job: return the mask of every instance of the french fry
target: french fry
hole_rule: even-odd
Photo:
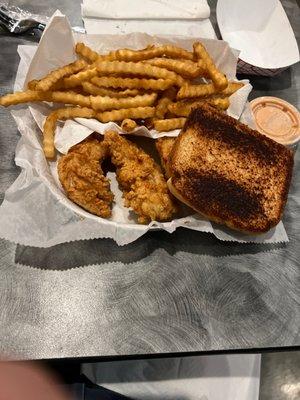
[[[205,103],[208,103],[214,106],[219,109],[224,110],[225,110],[229,107],[230,103],[228,98],[213,97],[211,98],[199,99],[191,101],[181,101],[174,103],[168,105],[168,110],[173,114],[177,116],[183,117],[187,117],[189,115],[193,108],[194,108]]]
[[[199,76],[203,76],[204,77],[209,78],[209,74],[205,63],[203,60],[197,60],[196,64],[197,63],[199,70],[200,68],[200,72]]]
[[[50,113],[46,119],[43,129],[43,147],[46,158],[50,159],[54,158],[55,154],[54,140],[54,136],[56,125],[57,120],[64,120],[78,117],[85,118],[91,118],[95,117],[95,112],[88,108],[70,107],[62,108],[54,111]]]
[[[221,95],[230,96],[234,93],[239,89],[244,86],[244,84],[240,82],[229,82],[227,87],[219,93],[217,94]]]
[[[100,54],[90,48],[83,43],[76,43],[75,50],[76,53],[81,57],[83,57],[92,63],[98,60],[108,60],[112,61],[116,60],[116,58],[113,54]]]
[[[37,90],[43,91],[47,91],[60,79],[66,76],[76,73],[81,70],[87,65],[85,61],[83,60],[77,60],[75,62],[60,68],[51,72],[45,77],[43,79],[39,80],[35,88]]]
[[[186,118],[170,118],[172,119],[168,119],[156,120],[154,122],[154,129],[158,131],[159,132],[165,132],[177,129],[181,129],[184,125],[186,120]]]
[[[63,79],[61,79],[59,80],[53,84],[49,90],[50,91],[55,91],[64,90],[65,88],[63,83]],[[37,92],[37,85],[39,81],[40,80],[33,80],[29,82],[28,81],[27,87],[28,85],[28,89],[32,90],[36,90]]]
[[[90,96],[84,96],[84,95],[73,92],[67,92],[53,91],[55,92],[50,92],[49,97],[51,97],[51,101],[56,102],[58,102],[68,104],[78,105],[82,107],[90,107],[91,105]]]
[[[36,90],[36,87],[39,81],[39,80],[34,79],[34,80],[29,81],[27,84],[27,88],[30,90]]]
[[[103,111],[111,109],[122,109],[131,108],[144,107],[153,105],[157,97],[157,93],[148,94],[140,95],[134,97],[120,98],[119,99],[115,98],[98,96],[90,96],[90,100],[91,106],[94,110],[99,110]]]
[[[51,98],[51,93],[47,92],[41,92],[29,90],[26,90],[26,91],[9,94],[0,97],[0,105],[4,106],[5,107],[22,103],[32,102],[39,101],[52,101]]]
[[[202,97],[211,95],[216,93],[217,91],[213,83],[208,83],[210,84],[187,85],[182,86],[177,94],[177,98],[178,100],[190,97]]]
[[[121,124],[121,129],[125,131],[126,132],[130,132],[134,130],[137,126],[137,124],[134,120],[127,118],[128,119],[124,119]]]
[[[142,118],[144,119],[153,117],[155,113],[155,107],[139,107],[135,108],[132,108],[116,110],[108,111],[96,114],[96,118],[103,123],[106,123],[110,121],[121,121],[128,118],[133,119],[137,119]]]
[[[63,80],[64,85],[66,88],[70,88],[78,86],[84,81],[88,81],[89,80],[97,75],[97,70],[95,66],[94,68],[90,68],[79,72],[68,77]]]
[[[54,136],[57,119],[57,113],[58,112],[54,111],[48,115],[44,124],[43,129],[43,147],[44,153],[46,158],[50,159],[54,159],[55,155]]]
[[[88,60],[88,61],[93,63],[97,60],[109,60],[113,61],[117,59],[112,51],[110,54],[104,55],[97,53],[99,52],[94,51],[83,43],[78,42],[75,47],[75,51],[79,56],[83,57]]]
[[[107,77],[95,77],[91,79],[92,83],[100,87],[124,88],[134,89],[134,88],[138,89],[151,90],[165,90],[173,85],[173,81],[168,79],[155,79],[133,78]]]
[[[164,92],[163,96],[160,99],[157,104],[156,109],[155,117],[158,119],[160,119],[164,118],[164,117],[168,111],[168,105],[172,104],[173,101],[176,97],[176,92],[175,88],[172,87],[170,88]]]
[[[165,58],[156,58],[152,59],[146,60],[142,62],[155,66],[167,69],[176,73],[188,79],[192,79],[202,75],[202,77],[205,72],[204,62],[203,64],[187,60],[177,60]]]
[[[108,74],[123,74],[147,76],[162,79],[168,79],[174,82],[174,84],[181,86],[185,83],[185,80],[179,75],[175,73],[164,68],[157,67],[140,62],[109,61],[101,61],[97,62],[97,72]]]
[[[228,97],[221,98],[219,97],[215,97],[207,99],[207,102],[212,105],[221,110],[227,110],[230,105],[230,101]]]
[[[60,90],[64,89],[64,85],[62,79],[60,79],[52,85],[50,90],[52,91],[56,90]],[[35,79],[28,82],[27,86],[29,90],[33,90],[36,91],[37,89],[37,85],[39,82],[39,80],[35,80]]]
[[[155,117],[160,119],[164,118],[164,117],[168,110],[168,105],[169,105],[173,102],[167,97],[162,97],[158,102],[157,106],[156,107]]]
[[[83,83],[82,81],[82,87],[85,92],[94,95],[107,96],[111,97],[120,98],[132,96],[135,96],[139,94],[139,91],[136,89],[127,89],[122,91],[113,89],[109,89],[105,87],[100,87],[89,82],[84,81]]]
[[[75,47],[75,51],[79,56],[83,57],[89,61],[89,62],[93,62],[95,61],[99,58],[99,54],[91,49],[83,43],[77,43]]]
[[[182,86],[177,94],[177,100],[186,98],[197,97],[203,97],[212,95],[216,94],[219,96],[230,96],[243,86],[243,83],[237,82],[229,82],[227,87],[222,91],[217,91],[213,83],[207,84],[190,85],[186,85]]]
[[[212,59],[205,48],[200,42],[196,42],[193,46],[194,50],[194,54],[197,59],[199,60],[203,60],[204,61],[206,65],[207,71],[211,79],[218,91],[224,90],[227,86],[228,85],[228,81],[224,74],[221,73],[216,67]]]
[[[187,50],[177,47],[173,45],[162,45],[160,46],[147,48],[143,50],[121,49],[109,53],[110,57],[114,57],[118,60],[123,61],[140,61],[157,57],[167,56],[166,57],[182,59],[193,60],[193,53],[187,51]]]
[[[91,118],[95,117],[95,113],[92,109],[84,107],[83,108],[79,107],[68,107],[64,108],[61,108],[55,111],[57,116],[57,120],[63,120],[75,118]]]
[[[9,94],[4,96],[0,99],[0,104],[6,107],[12,105],[23,103],[41,101],[55,102],[59,102],[67,104],[72,104],[81,106],[86,107],[90,106],[90,96],[84,96],[74,92],[66,92],[54,91],[55,92],[48,91],[36,91],[29,90],[22,92],[17,92],[13,94]]]

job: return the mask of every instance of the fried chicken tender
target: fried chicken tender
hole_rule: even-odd
[[[101,162],[107,157],[109,153],[107,144],[94,138],[89,138],[84,141],[72,147],[67,154],[61,157],[58,163],[58,173],[60,181],[69,198],[74,202],[86,210],[101,217],[106,218],[111,216],[111,207],[114,196],[110,189],[110,185],[109,181],[104,175],[101,166]]]
[[[160,168],[150,156],[137,146],[118,134],[115,130],[106,132],[104,142],[108,144],[110,151],[111,159],[116,168],[116,174],[118,182],[123,192],[126,207],[131,207],[138,216],[138,223],[147,223],[152,220],[161,221],[169,220],[177,210],[169,191],[167,185]]]
[[[170,174],[168,168],[168,160],[176,138],[174,137],[162,137],[164,138],[160,138],[155,141],[156,148],[160,156],[161,164],[163,168],[166,177],[169,178]]]

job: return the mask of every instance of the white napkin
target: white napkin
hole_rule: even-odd
[[[191,36],[197,38],[201,38],[216,39],[216,35],[212,25],[209,19],[199,20],[194,21],[188,20],[160,20],[156,19],[150,20],[115,20],[91,18],[83,18],[85,29],[88,34],[127,34],[137,32],[146,33],[150,35],[167,35],[176,36],[180,35],[185,36]]]
[[[126,34],[134,32],[138,32],[147,33],[153,35],[157,34],[190,36],[206,38],[217,38],[209,18],[211,12],[206,0],[143,0],[132,0],[128,2],[124,0],[83,0],[82,7],[82,16],[87,34]]]
[[[194,357],[120,361],[90,364],[82,364],[82,371],[90,380],[104,387],[135,399],[146,400],[150,399],[195,400],[217,400],[221,399],[240,400],[257,400],[259,393],[261,355],[253,354],[242,354],[239,355],[198,356]]]
[[[210,9],[206,0],[152,0],[132,0],[128,1],[124,0],[83,0],[82,9],[82,17],[91,17],[111,19],[204,19],[210,17]]]

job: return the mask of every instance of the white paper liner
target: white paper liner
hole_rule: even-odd
[[[112,189],[115,194],[115,201],[111,219],[103,219],[87,212],[68,199],[61,188],[57,175],[56,162],[46,162],[41,144],[41,129],[45,118],[52,106],[48,104],[32,104],[29,108],[11,111],[22,137],[16,148],[16,164],[22,168],[21,174],[5,194],[5,198],[0,208],[0,237],[25,245],[47,247],[70,241],[97,238],[112,238],[120,245],[125,245],[137,239],[149,230],[162,229],[171,233],[179,226],[203,232],[213,233],[220,240],[232,240],[240,242],[257,242],[272,243],[288,241],[282,222],[266,234],[257,236],[244,235],[211,223],[197,215],[190,215],[164,223],[153,222],[148,225],[137,224],[134,214],[129,209],[124,207],[120,191],[113,173],[109,174]],[[34,46],[20,46],[18,50],[21,59],[16,79],[15,88],[21,88],[25,82],[45,74],[51,69],[61,65],[63,61],[63,52],[67,54],[66,63],[71,61],[74,41],[72,31],[65,26],[69,21],[57,12],[52,18],[38,47]],[[157,43],[174,43],[189,49],[195,38],[160,38],[138,33],[127,35],[94,35],[80,36],[80,40],[84,41],[97,50],[104,51],[120,47],[132,47],[141,48],[152,42]],[[102,124],[97,121],[78,118],[74,121],[68,121],[62,126],[57,127],[55,144],[61,153],[66,153],[71,146],[81,141],[95,130],[101,134],[113,124]],[[234,79],[237,59],[236,55],[224,41],[203,40],[216,62],[227,74],[230,79]],[[252,86],[245,82],[245,86],[232,96],[229,113],[239,119],[245,107],[244,122],[253,124],[251,114],[245,104]],[[158,134],[143,127],[136,130],[135,135],[156,138]],[[47,60],[47,51],[51,51],[51,62]],[[178,135],[177,130],[164,135]],[[55,38],[56,46],[51,45]],[[37,66],[39,76],[35,75]]]

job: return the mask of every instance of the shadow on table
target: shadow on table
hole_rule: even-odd
[[[15,259],[15,263],[42,269],[64,270],[96,264],[115,262],[128,263],[137,262],[152,254],[158,248],[165,250],[169,255],[173,256],[180,252],[185,252],[204,256],[221,257],[225,256],[255,254],[276,249],[284,248],[287,245],[282,243],[274,244],[257,244],[230,242],[222,242],[210,234],[202,233],[183,229],[179,229],[171,234],[163,231],[159,232],[149,232],[141,238],[134,242],[125,246],[119,246],[111,239],[99,239],[71,242],[58,245],[48,248],[39,248],[20,245],[16,246]]]
[[[278,91],[287,89],[291,88],[292,84],[291,73],[291,68],[288,68],[279,74],[272,77],[259,76],[257,75],[238,74],[237,77],[239,80],[244,79],[249,79],[249,80],[255,91],[261,91],[266,92],[268,96],[272,96],[272,91]],[[252,94],[250,92],[250,99],[252,98]],[[257,93],[253,95],[257,98]]]

